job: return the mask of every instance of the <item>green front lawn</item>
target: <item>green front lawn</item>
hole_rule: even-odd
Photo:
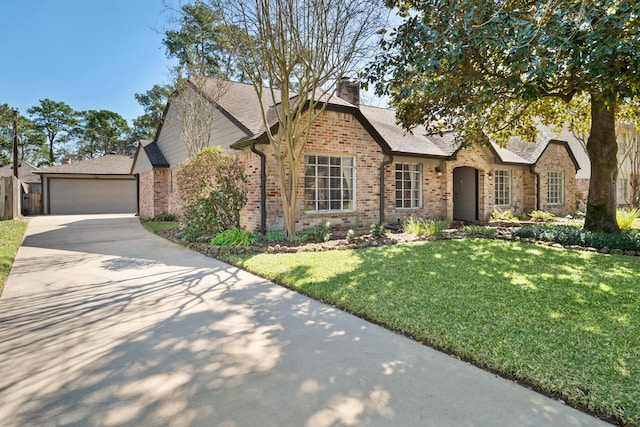
[[[4,286],[14,259],[16,252],[22,241],[23,236],[28,222],[17,220],[7,220],[5,221],[0,221],[0,293]]]
[[[179,228],[179,222],[175,221],[141,221],[141,224],[149,231],[153,233],[158,233],[158,232],[170,229]]]
[[[640,257],[628,257],[558,249],[500,240],[466,239],[428,242],[344,251],[306,252],[287,254],[227,255],[227,260],[254,272],[365,318],[411,336],[416,340],[453,353],[480,365],[536,386],[577,406],[582,406],[632,425],[640,424]]]

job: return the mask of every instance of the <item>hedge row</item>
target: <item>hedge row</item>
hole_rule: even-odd
[[[555,242],[566,246],[573,245],[588,247],[599,249],[606,247],[611,249],[632,250],[640,251],[640,232],[625,231],[620,233],[614,233],[592,232],[574,226],[562,225],[539,225],[519,228],[514,231],[514,235],[523,238],[532,238],[543,241]]]

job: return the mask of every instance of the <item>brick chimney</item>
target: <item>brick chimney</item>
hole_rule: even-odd
[[[71,164],[71,158],[67,157],[63,157],[61,161],[62,166],[63,165],[67,164]]]
[[[359,108],[360,102],[360,92],[359,83],[355,81],[348,78],[342,78],[338,84],[336,93],[337,97],[354,105]]]

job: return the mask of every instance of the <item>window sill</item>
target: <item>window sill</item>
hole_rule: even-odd
[[[356,213],[356,209],[352,209],[350,210],[313,210],[304,211],[304,214],[316,215],[335,214],[349,214]]]

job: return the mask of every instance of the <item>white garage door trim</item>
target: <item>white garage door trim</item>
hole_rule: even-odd
[[[106,213],[135,213],[137,205],[137,191],[135,178],[120,179],[109,177],[94,176],[81,178],[59,177],[48,177],[48,214],[83,214]]]

